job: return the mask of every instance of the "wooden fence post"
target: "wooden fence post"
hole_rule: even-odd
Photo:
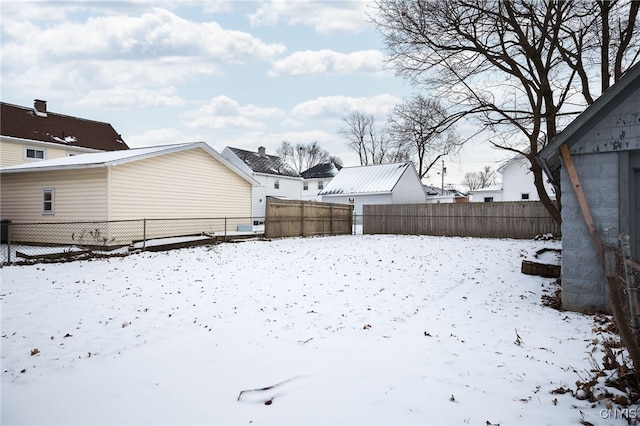
[[[11,253],[12,249],[11,236],[11,223],[10,220],[7,224],[7,248],[8,252],[7,257],[7,264],[11,264]]]
[[[143,219],[143,242],[142,251],[145,251],[146,249],[146,219],[147,218]]]
[[[334,210],[333,203],[330,207],[330,221],[331,219],[330,225],[330,229],[331,235],[335,235],[334,224]]]

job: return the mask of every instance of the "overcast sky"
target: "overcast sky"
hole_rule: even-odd
[[[316,141],[331,154],[340,157],[347,166],[360,165],[355,152],[350,151],[339,131],[344,126],[343,115],[354,110],[373,114],[381,125],[394,105],[415,92],[414,88],[385,67],[383,44],[367,15],[375,12],[368,1],[315,1],[289,0],[265,2],[255,1],[42,1],[34,2],[1,0],[1,81],[2,102],[32,107],[34,98],[47,100],[48,111],[111,123],[131,148],[181,142],[204,141],[220,152],[226,145],[255,151],[264,145],[272,155],[284,139],[294,144]],[[510,156],[505,153],[491,149],[485,141],[477,140],[460,157],[446,159],[447,175],[445,183],[460,183],[465,172],[478,171]],[[425,181],[440,185],[441,177],[435,172]]]

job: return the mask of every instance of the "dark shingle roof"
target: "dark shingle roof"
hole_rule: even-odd
[[[306,179],[321,178],[333,178],[338,172],[342,167],[333,163],[323,163],[312,167],[300,173],[302,177]]]
[[[261,155],[258,153],[244,150],[236,148],[228,147],[232,152],[250,168],[253,172],[257,173],[295,177],[300,177],[300,174],[282,161],[280,157],[271,155]]]
[[[81,147],[107,151],[125,150],[129,148],[119,135],[109,123],[95,121],[49,112],[38,112],[33,108],[14,105],[0,102],[0,134],[4,136],[54,143],[69,146]]]

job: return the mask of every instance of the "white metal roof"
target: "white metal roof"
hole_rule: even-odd
[[[112,166],[179,151],[196,148],[201,148],[243,178],[253,184],[258,184],[256,181],[233,165],[226,159],[204,142],[194,142],[192,143],[187,143],[113,151],[82,154],[47,160],[38,161],[0,168],[0,174],[47,171],[81,169]]]
[[[413,166],[411,162],[398,163],[352,167],[345,167],[340,170],[319,195],[359,194],[366,193],[390,193],[394,188],[406,170]]]

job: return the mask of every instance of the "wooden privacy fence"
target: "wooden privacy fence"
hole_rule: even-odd
[[[264,238],[276,238],[298,236],[332,235],[352,234],[353,207],[349,205],[296,200],[284,200],[271,197],[267,197],[266,205]]]
[[[363,234],[399,234],[422,235],[528,239],[543,234],[560,235],[560,227],[553,220],[540,201],[525,201],[521,202],[456,203],[391,205],[363,205]]]

